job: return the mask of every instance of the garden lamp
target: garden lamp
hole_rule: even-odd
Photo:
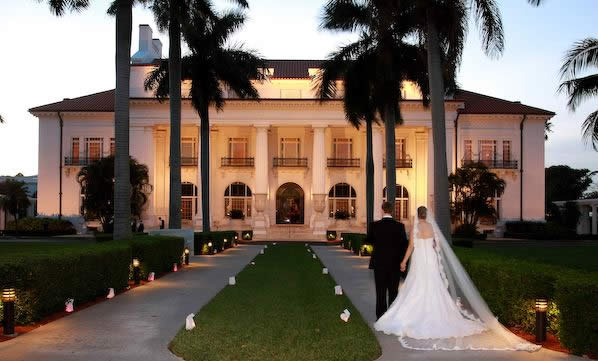
[[[185,248],[184,253],[184,259],[185,265],[189,265],[189,262],[190,252],[189,248]]]
[[[15,309],[14,305],[16,300],[16,290],[13,288],[5,288],[2,292],[3,314],[3,336],[15,336]]]
[[[135,286],[140,284],[140,270],[139,265],[140,267],[140,262],[138,258],[133,258],[133,263],[132,261],[133,267],[133,276]]]
[[[548,303],[547,299],[542,298],[538,298],[535,302],[536,318],[536,342],[542,342],[546,341],[547,319],[547,315]]]

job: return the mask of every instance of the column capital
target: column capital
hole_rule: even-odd
[[[311,126],[314,130],[316,129],[320,129],[324,130],[329,127],[327,126],[329,125],[317,124],[312,124]]]
[[[253,127],[257,129],[266,129],[270,128],[270,124],[254,124]]]

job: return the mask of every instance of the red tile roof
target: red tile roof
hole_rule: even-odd
[[[465,108],[461,110],[461,114],[520,114],[554,116],[553,112],[529,106],[523,104],[464,90],[459,90],[455,93],[454,100],[465,102]],[[33,108],[29,110],[31,113],[42,112],[113,112],[114,106],[114,90],[106,91],[71,99],[65,99],[62,101]],[[308,68],[318,68],[323,60],[266,60],[267,67],[274,68],[274,74],[273,78],[304,79],[309,78]]]

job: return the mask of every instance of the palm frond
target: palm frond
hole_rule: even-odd
[[[144,82],[144,89],[147,91],[153,91],[155,95],[160,102],[169,97],[169,84],[168,65],[168,61],[161,61],[160,66],[152,70],[147,76]]]
[[[471,8],[473,12],[474,19],[479,28],[484,52],[490,56],[499,56],[504,50],[504,35],[501,17],[499,8],[495,1],[496,0],[471,0]]]
[[[0,123],[4,123],[4,120],[1,114],[0,116]]]
[[[590,114],[584,121],[582,125],[582,129],[583,135],[585,141],[590,143],[595,151],[598,151],[598,110]]]
[[[598,95],[598,74],[597,74],[584,77],[568,80],[561,83],[558,90],[561,92],[567,93],[569,97],[568,106],[573,111],[585,100],[591,97]]]
[[[62,16],[68,11],[75,12],[79,12],[85,9],[89,6],[90,2],[89,0],[48,0],[49,7],[52,13],[57,16]],[[36,0],[39,2],[45,2],[45,0]]]
[[[568,50],[565,56],[563,65],[560,70],[561,78],[564,79],[575,77],[577,73],[591,67],[598,67],[598,38],[587,38],[573,44],[572,48]]]
[[[367,5],[367,3],[355,1],[356,0],[330,0],[324,7],[320,25],[321,29],[347,31],[353,31],[370,27],[372,24],[375,14],[372,12],[373,8]]]

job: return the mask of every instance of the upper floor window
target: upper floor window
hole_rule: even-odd
[[[352,158],[353,143],[351,138],[334,138],[333,143],[333,158],[342,159],[348,159]]]
[[[511,141],[509,140],[503,140],[503,160],[506,161],[510,161],[511,159]]]
[[[195,158],[197,153],[196,138],[192,137],[182,137],[181,142],[181,157],[184,158]]]
[[[74,162],[78,162],[80,154],[80,144],[79,139],[77,136],[76,138],[72,138],[71,149],[71,156]]]
[[[473,154],[472,141],[470,140],[464,140],[464,144],[463,157],[464,160],[472,160]]]
[[[248,150],[248,143],[247,138],[229,138],[229,158],[247,158]]]
[[[115,138],[110,138],[110,156],[114,156],[115,154]]]
[[[85,138],[86,146],[85,151],[86,149],[86,157],[91,160],[98,160],[102,158],[103,152],[103,138]]]
[[[496,158],[496,141],[494,140],[480,140],[479,143],[479,156],[480,160],[495,160]]]
[[[281,138],[281,149],[280,154],[281,158],[300,158],[300,138]]]
[[[398,138],[400,139],[396,139],[395,148],[396,153],[395,156],[398,159],[405,159],[406,157],[406,139],[402,138]]]

